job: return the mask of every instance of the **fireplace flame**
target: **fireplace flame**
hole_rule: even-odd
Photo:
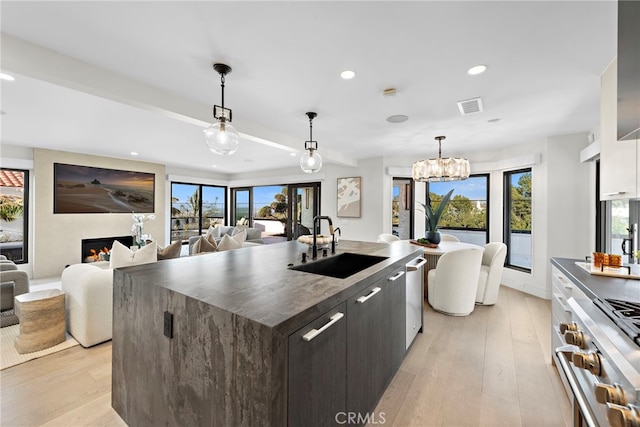
[[[109,255],[110,251],[108,247],[104,247],[101,249],[97,250],[93,248],[89,249],[89,251],[90,255],[86,256],[84,260],[84,262],[95,262],[102,261],[104,255]]]

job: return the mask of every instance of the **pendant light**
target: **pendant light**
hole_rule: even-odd
[[[300,165],[302,170],[306,173],[314,173],[319,171],[322,166],[322,157],[317,153],[318,145],[317,141],[313,141],[312,132],[312,122],[315,117],[317,117],[317,113],[313,112],[308,112],[305,114],[309,117],[310,136],[309,141],[305,141],[305,151],[309,151],[302,154],[300,158]]]
[[[412,176],[414,180],[419,182],[430,181],[448,181],[463,180],[468,178],[470,173],[470,165],[468,160],[463,158],[442,158],[441,153],[441,141],[447,137],[444,136],[436,136],[439,145],[438,158],[418,161],[413,164]]]
[[[226,64],[217,63],[212,66],[221,76],[222,102],[222,106],[214,105],[213,111],[213,115],[217,122],[208,127],[205,131],[205,138],[208,148],[214,153],[222,155],[230,155],[236,152],[239,146],[239,135],[237,131],[230,123],[232,120],[232,110],[224,107],[224,98],[225,76],[233,70]]]

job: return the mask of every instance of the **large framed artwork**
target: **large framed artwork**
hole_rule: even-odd
[[[149,173],[54,163],[54,214],[71,213],[154,213],[155,174]]]
[[[337,217],[361,217],[361,177],[349,177],[345,178],[337,178]]]

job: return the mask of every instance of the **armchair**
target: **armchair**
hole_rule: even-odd
[[[379,234],[377,238],[377,243],[392,243],[400,240],[400,238],[392,234],[386,233],[382,233],[384,234]]]
[[[65,295],[67,331],[85,348],[112,339],[113,275],[113,269],[95,266],[90,263],[84,264],[72,264],[62,272],[61,285]]]
[[[486,245],[484,250],[478,284],[478,287],[475,302],[479,305],[492,305],[497,302],[502,274],[504,266],[504,262],[506,257],[507,247],[504,243],[498,242],[493,242]]]
[[[12,269],[8,263],[2,263],[0,270],[0,327],[11,326],[20,322],[14,311],[14,297],[29,292],[29,277],[27,272],[18,270],[14,264]]]
[[[439,259],[435,269],[430,270],[427,275],[428,281],[428,302],[436,311],[455,316],[466,316],[474,310],[482,256],[482,250],[470,248],[445,253]]]

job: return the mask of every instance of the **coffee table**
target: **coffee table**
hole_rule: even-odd
[[[16,315],[19,319],[19,335],[16,339],[15,344],[16,350],[21,354],[35,352],[64,342],[66,338],[65,305],[65,294],[58,289],[45,290],[27,293],[16,296],[14,306]]]

